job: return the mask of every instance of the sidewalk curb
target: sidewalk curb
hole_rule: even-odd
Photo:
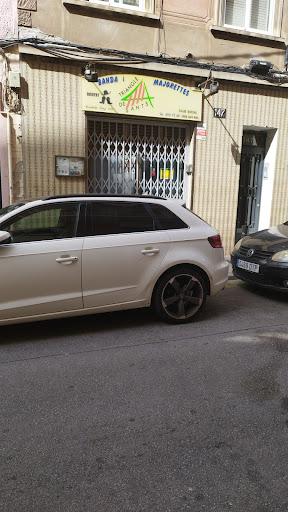
[[[224,256],[225,260],[229,263],[228,278],[228,283],[232,282],[235,283],[239,283],[239,284],[243,282],[238,278],[234,276],[232,269],[231,260],[230,256]]]
[[[228,277],[228,281],[236,280],[237,278],[233,275],[231,261],[230,255],[224,257],[225,259],[229,264]]]
[[[243,284],[243,281],[236,278],[232,279],[228,278],[228,280],[226,284],[226,286],[233,285]]]

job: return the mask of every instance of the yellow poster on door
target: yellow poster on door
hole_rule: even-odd
[[[165,169],[165,173],[163,168],[162,170],[161,168],[160,173],[160,179],[164,179],[164,175],[165,177],[165,179],[173,179],[173,168],[172,170],[168,169]]]

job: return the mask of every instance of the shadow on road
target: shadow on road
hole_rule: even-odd
[[[0,327],[0,342],[6,342],[16,343],[26,341],[41,340],[50,339],[54,337],[66,337],[87,334],[100,334],[104,331],[110,331],[111,333],[126,327],[136,328],[144,325],[148,327],[153,325],[158,321],[151,310],[145,308],[134,310],[105,313],[60,319],[11,325]]]
[[[275,290],[257,287],[257,286],[243,282],[243,283],[240,284],[248,291],[254,295],[255,299],[257,299],[257,297],[266,298],[271,300],[274,302],[278,302],[282,304],[288,303],[288,293],[283,292]]]
[[[151,331],[163,332],[178,329],[192,329],[193,326],[198,328],[205,323],[205,328],[216,319],[220,321],[228,316],[232,318],[234,314],[238,316],[248,311],[250,299],[264,309],[271,307],[275,308],[275,304],[284,305],[288,302],[288,294],[258,288],[242,282],[231,281],[219,295],[209,298],[203,311],[192,323],[179,326],[165,324],[157,318],[153,311],[148,308],[80,316],[55,320],[19,324],[0,327],[0,343],[19,343],[68,337],[74,336],[110,334],[117,336],[117,332],[127,329],[130,335],[134,331],[138,332],[142,329],[151,329]]]

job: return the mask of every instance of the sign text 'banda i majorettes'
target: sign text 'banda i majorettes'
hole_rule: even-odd
[[[186,86],[181,85],[173,81],[166,80],[162,78],[136,75],[116,75],[99,77],[98,82],[88,82],[83,77],[82,88],[82,109],[86,111],[90,111],[113,114],[118,114],[182,120],[202,121],[202,92]]]

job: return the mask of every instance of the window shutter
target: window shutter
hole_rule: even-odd
[[[154,5],[153,0],[145,0],[144,5],[145,11],[148,12],[154,12]]]
[[[245,18],[246,4],[246,0],[226,0],[225,20],[225,24],[241,28],[245,28]]]
[[[123,4],[125,5],[129,5],[137,7],[139,7],[139,0],[124,0]],[[113,0],[116,1],[118,0]]]
[[[263,31],[268,31],[269,27],[269,18],[270,4],[270,0],[252,0],[251,5],[250,24],[250,28]]]

